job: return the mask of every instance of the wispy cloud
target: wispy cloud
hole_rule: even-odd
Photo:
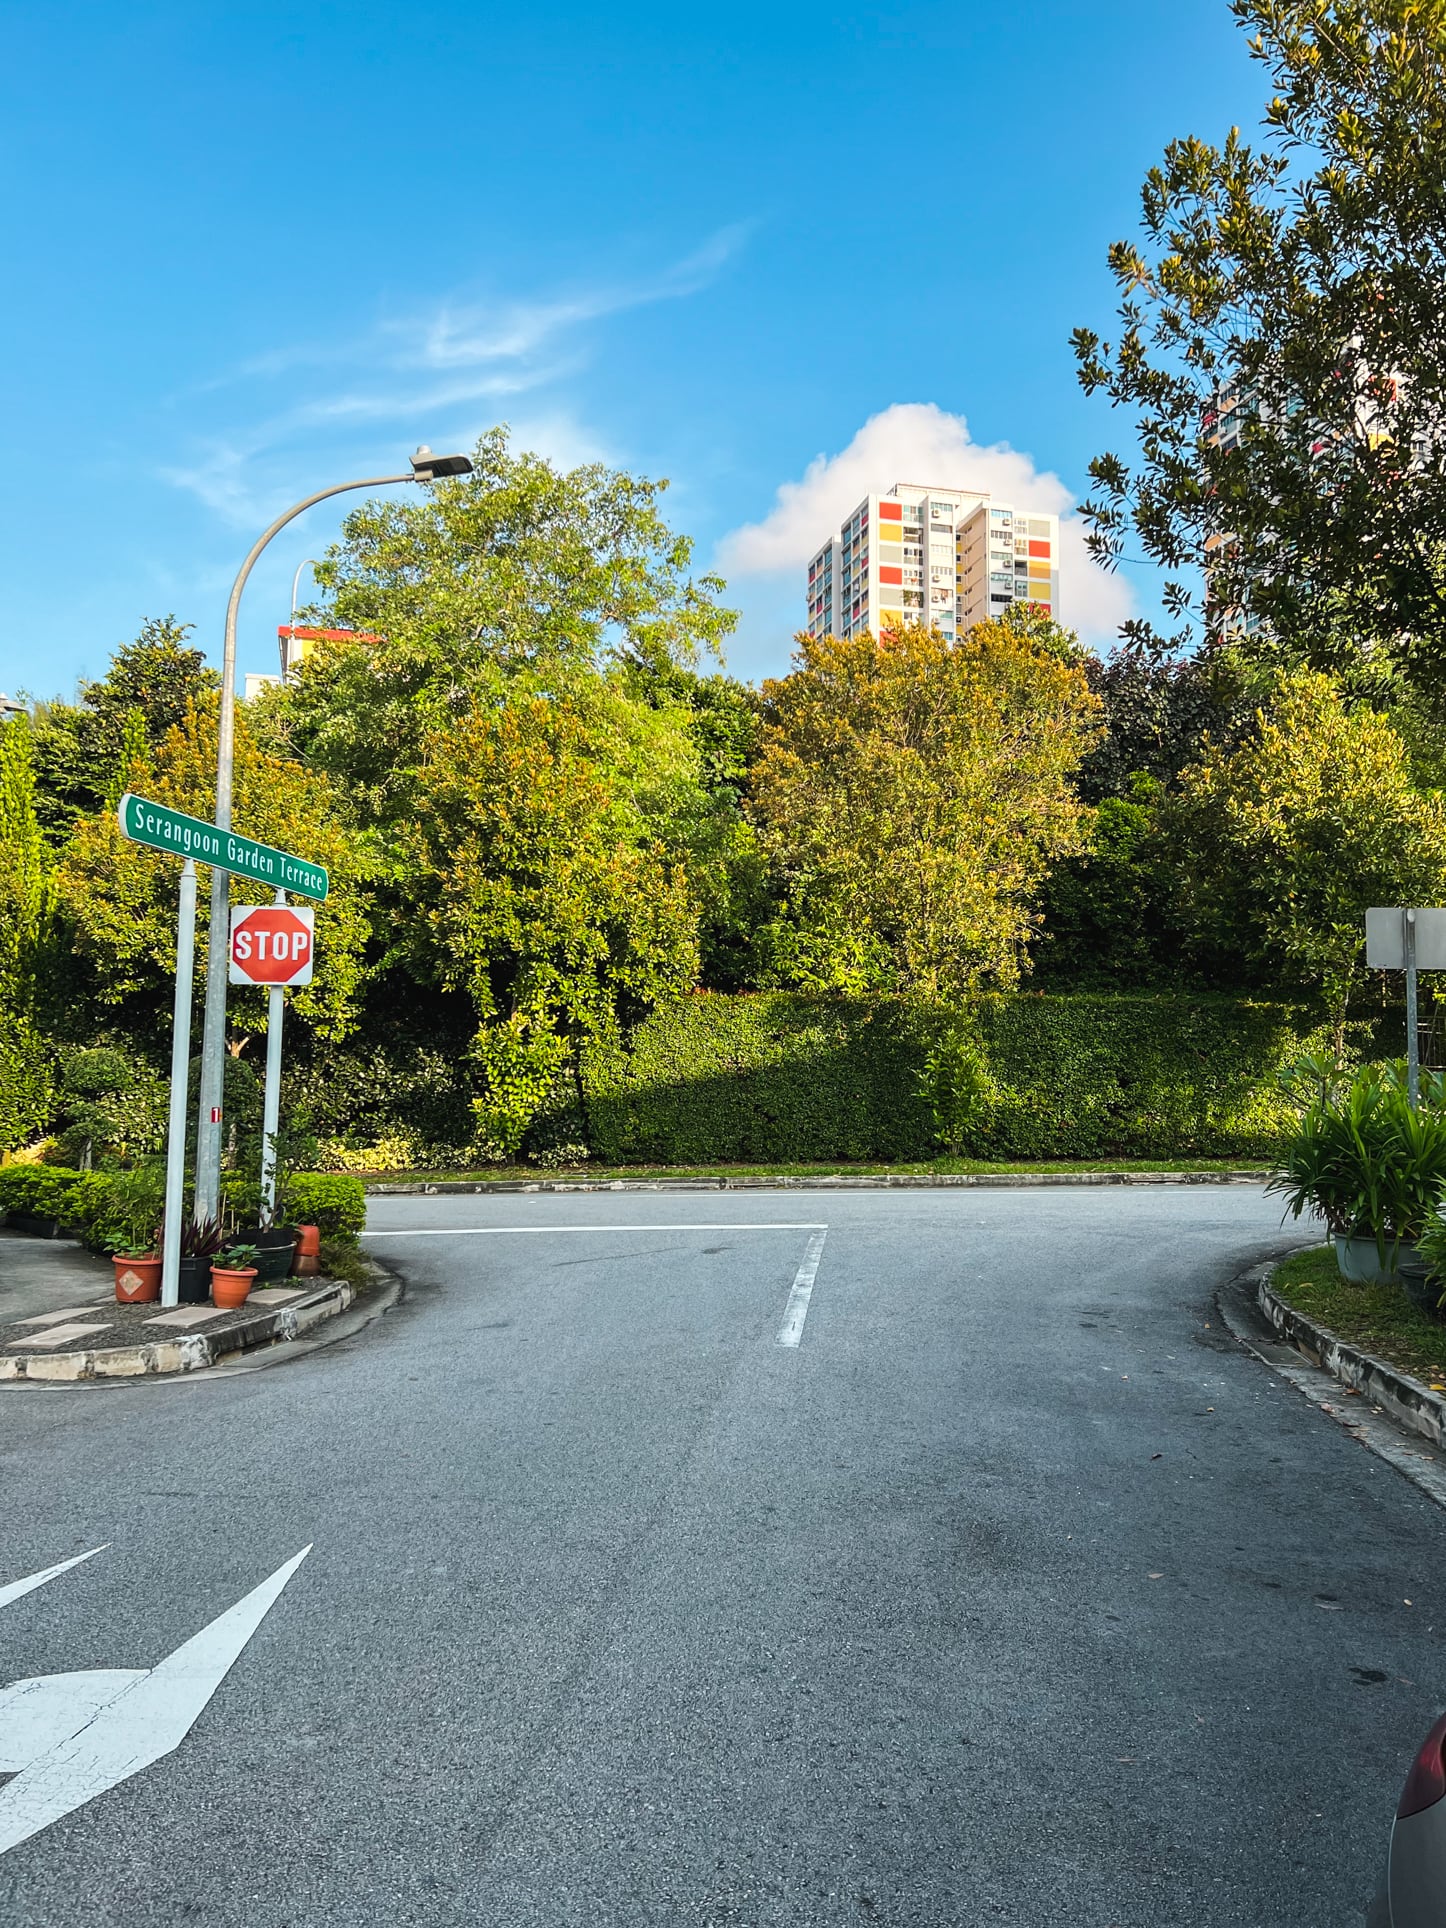
[[[465,415],[473,434],[484,425],[476,410],[555,386],[586,363],[584,330],[607,317],[702,292],[747,243],[749,224],[735,224],[713,233],[699,247],[648,276],[569,289],[543,299],[443,300],[410,316],[388,318],[360,336],[279,346],[186,393],[187,409],[227,387],[251,392],[286,384],[292,396],[238,427],[222,427],[195,442],[191,453],[161,468],[160,475],[233,525],[250,525],[277,500],[281,454],[323,436],[395,421],[435,437],[437,417],[451,430]],[[296,462],[287,459],[287,486],[294,485]],[[537,419],[559,421],[560,412],[543,410]],[[573,428],[566,440],[584,440]]]

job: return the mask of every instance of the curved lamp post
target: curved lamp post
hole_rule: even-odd
[[[218,1212],[225,1042],[225,1006],[228,974],[229,872],[212,868],[205,1008],[200,1074],[194,1216],[197,1221],[215,1217]],[[425,446],[418,449],[407,474],[360,479],[325,488],[292,505],[264,531],[245,558],[232,589],[226,612],[218,741],[215,822],[220,829],[231,828],[234,763],[234,705],[237,614],[244,586],[258,558],[275,535],[296,517],[323,500],[343,492],[406,483],[429,483],[439,478],[471,473],[472,461],[465,455],[434,456]]]

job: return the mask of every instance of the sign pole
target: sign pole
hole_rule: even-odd
[[[1419,1040],[1417,994],[1416,929],[1416,911],[1412,907],[1403,910],[1403,950],[1405,978],[1408,1098],[1412,1110],[1417,1109],[1419,1098]]]
[[[180,1246],[184,1197],[185,1146],[188,1117],[187,1095],[192,1001],[197,878],[194,860],[188,858],[183,865],[179,894],[170,1097],[169,1104],[162,1266],[161,1303],[169,1308],[178,1305]]]
[[[279,1122],[279,1101],[284,1011],[284,990],[280,984],[272,984],[268,997],[268,1020],[263,1122],[261,1180],[261,1220],[268,1228],[274,1223],[276,1188],[276,1139]],[[286,891],[277,889],[274,900],[275,907],[286,906]]]

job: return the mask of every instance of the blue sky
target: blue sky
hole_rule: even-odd
[[[1074,324],[1110,325],[1106,245],[1134,228],[1140,179],[1170,136],[1253,122],[1263,87],[1222,0],[1035,0],[1029,7],[904,4],[851,11],[815,5],[508,7],[448,0],[92,5],[7,8],[8,59],[0,79],[8,298],[0,310],[8,454],[0,473],[0,689],[66,694],[148,616],[174,611],[215,654],[231,576],[256,532],[288,502],[335,479],[401,468],[415,444],[466,445],[495,420],[558,461],[598,459],[672,480],[667,512],[727,574],[743,622],[729,666],[749,678],[784,670],[803,602],[797,566],[828,530],[828,511],[899,479],[1034,488],[1041,507],[1078,498],[1090,456],[1120,433],[1105,404],[1079,394],[1067,341]],[[334,537],[346,499],[288,529],[253,577],[242,616],[241,669],[270,669],[296,566]],[[1131,591],[1065,579],[1066,615],[1105,637]],[[1137,571],[1137,606],[1153,605],[1152,578]],[[953,474],[908,474],[919,461],[953,464]]]

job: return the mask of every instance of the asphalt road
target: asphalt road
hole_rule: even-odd
[[[407,1301],[356,1338],[283,1365],[183,1383],[7,1391],[0,1400],[1,1586],[104,1543],[107,1550],[0,1608],[0,1683],[81,1669],[149,1669],[310,1546],[176,1750],[0,1854],[0,1920],[38,1928],[157,1923],[255,1928],[665,1925],[1162,1928],[1360,1928],[1408,1757],[1446,1701],[1446,1515],[1221,1333],[1210,1295],[1238,1267],[1286,1243],[1276,1208],[1249,1189],[545,1196],[375,1201],[373,1249],[408,1275]],[[809,1251],[828,1227],[798,1344],[778,1343]],[[0,1786],[12,1810],[39,1770]]]

